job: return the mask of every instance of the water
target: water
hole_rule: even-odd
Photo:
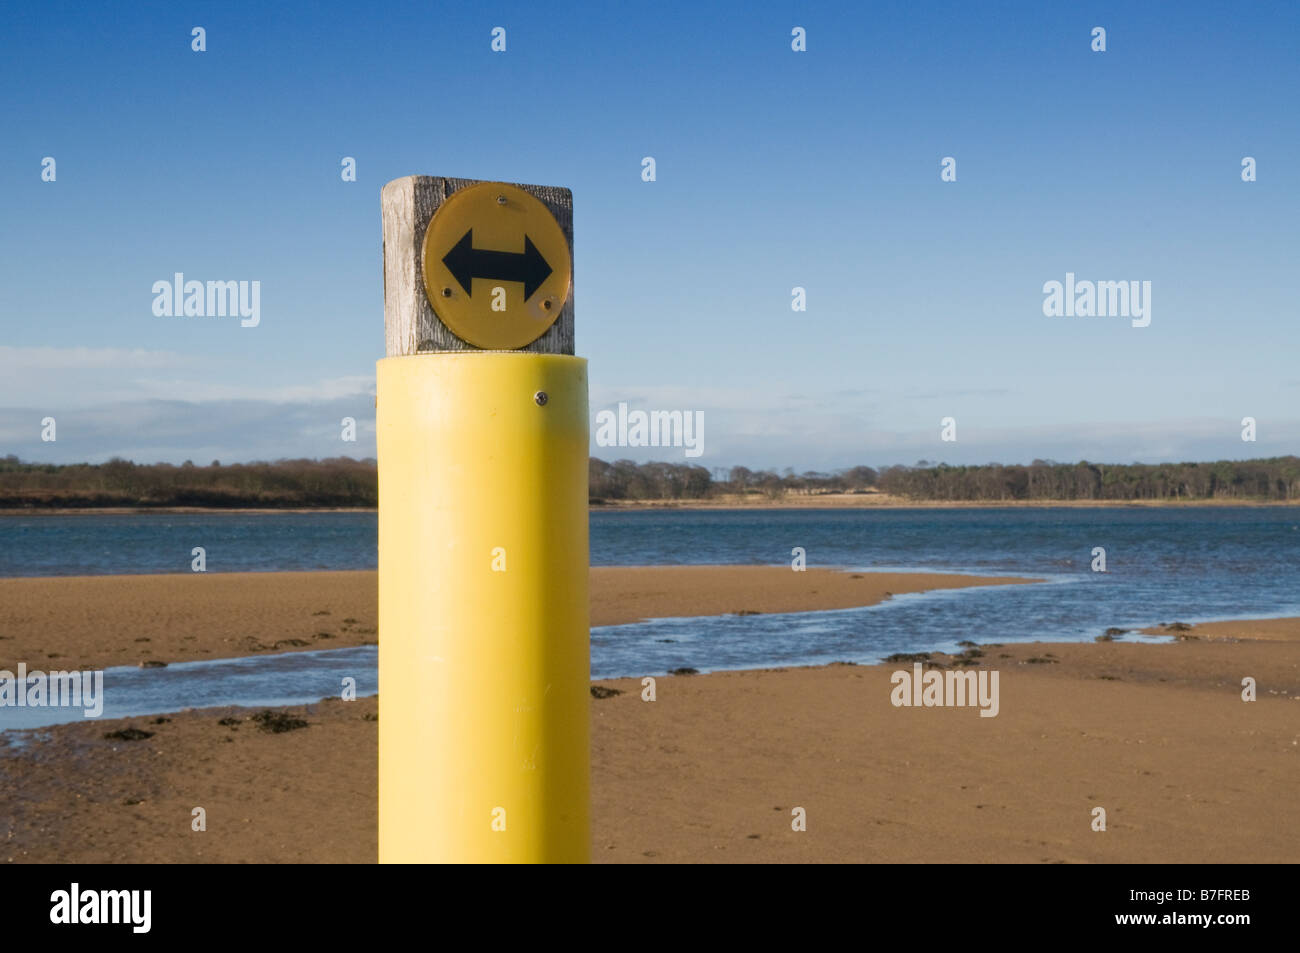
[[[195,514],[124,514],[0,516],[0,577],[120,574],[152,574],[190,572],[193,547],[205,548],[208,572],[376,569],[377,519],[375,512],[336,513]]]
[[[354,677],[357,698],[377,694],[377,649],[374,645],[330,650],[294,652],[262,656],[177,663],[158,669],[115,667],[104,670],[103,712],[95,721],[175,712],[187,708],[205,708],[231,706],[270,707],[309,703],[341,695],[344,677]],[[84,719],[83,708],[5,707],[0,708],[0,729],[34,729]]]
[[[594,513],[592,521],[593,564],[788,563],[793,546],[805,548],[809,565],[859,569],[953,571],[1043,578],[1047,583],[959,590],[898,597],[877,606],[842,611],[690,620],[665,620],[592,630],[592,677],[691,667],[704,670],[848,661],[871,662],[896,651],[953,650],[958,641],[995,642],[1091,640],[1110,627],[1137,628],[1165,622],[1300,615],[1300,510],[1277,508],[1062,508],[846,511],[663,511]],[[1107,573],[1092,572],[1093,547],[1104,547]]]
[[[661,620],[592,629],[592,677],[657,674],[685,666],[703,671],[845,661],[872,662],[894,652],[955,649],[957,641],[1000,642],[1090,640],[1110,627],[1137,628],[1162,622],[1300,615],[1300,511],[1288,508],[1121,508],[949,509],[945,510],[597,511],[591,515],[592,565],[789,564],[791,549],[804,547],[810,567],[968,572],[1043,578],[1043,584],[987,587],[900,596],[877,606],[829,612]],[[207,546],[209,570],[374,569],[376,522],[373,513],[0,517],[0,575],[188,571],[191,546]],[[211,661],[122,674],[120,705],[138,715],[190,706],[291,704],[339,694],[339,666],[373,678],[374,656],[346,656],[349,649],[255,657],[234,663]],[[1108,573],[1092,573],[1093,547],[1105,547]],[[8,707],[0,710],[0,728],[15,727]]]

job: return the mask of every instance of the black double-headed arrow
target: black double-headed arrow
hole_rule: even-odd
[[[473,248],[472,227],[443,258],[443,263],[468,296],[472,296],[472,278],[523,282],[526,302],[550,275],[552,268],[526,234],[524,253],[504,252]]]

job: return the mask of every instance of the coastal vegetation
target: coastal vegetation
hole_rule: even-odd
[[[854,467],[832,472],[709,468],[692,464],[589,459],[590,500],[596,504],[644,501],[753,499],[762,501],[835,494],[879,494],[921,502],[1031,502],[1035,501],[1160,502],[1300,502],[1300,456],[1275,458],[1201,463],[1133,464],[1060,463],[1037,460],[1030,464],[957,466],[921,461],[914,466]],[[378,503],[376,462],[372,459],[285,460],[231,464],[139,464],[124,460],[64,465],[22,462],[13,455],[0,459],[0,508],[48,509],[53,508],[372,508]]]
[[[15,456],[0,458],[0,507],[45,508],[173,507],[220,508],[345,508],[377,506],[377,474],[375,460],[355,460],[346,457],[317,460],[299,459],[224,465],[215,460],[204,466],[187,461],[179,466],[165,463],[139,464],[117,458],[101,464],[54,465],[20,462]]]
[[[895,465],[878,470],[864,465],[834,472],[754,471],[739,466],[723,472],[683,464],[590,461],[590,492],[593,499],[617,500],[714,498],[724,496],[760,495],[777,499],[790,495],[877,493],[918,501],[985,502],[1053,501],[1300,501],[1300,457],[1289,457],[1204,463],[1128,464],[1061,463],[1037,460],[1028,465],[985,464],[956,466],[921,461],[914,466]]]

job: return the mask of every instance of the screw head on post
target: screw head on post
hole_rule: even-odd
[[[534,400],[538,406],[545,406],[550,398],[545,391],[537,391],[534,396]]]

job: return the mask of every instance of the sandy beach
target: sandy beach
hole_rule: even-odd
[[[298,650],[349,647],[377,642],[377,574],[371,571],[59,577],[0,579],[0,669],[13,669],[18,662],[49,667],[85,669],[152,662],[176,662]],[[894,594],[969,586],[1023,583],[1034,580],[931,573],[842,573],[818,568],[796,573],[786,567],[615,567],[591,569],[591,625],[612,625],[656,617],[835,609],[876,604]]]
[[[999,714],[985,719],[974,707],[916,708],[891,705],[891,674],[912,664],[845,665],[659,678],[655,702],[643,701],[635,678],[599,682],[622,693],[592,700],[593,859],[598,862],[1295,862],[1300,852],[1293,797],[1300,741],[1300,619],[1218,623],[1176,631],[1176,643],[988,644],[966,659],[932,656],[940,670],[999,671]],[[0,860],[8,862],[373,862],[376,856],[376,698],[284,709],[307,725],[278,733],[267,731],[245,709],[195,710],[165,716],[72,724],[36,734],[24,747],[0,750]],[[373,573],[0,581],[2,657],[32,661],[30,638],[42,628],[63,638],[68,668],[147,650],[170,658],[244,654],[244,639],[267,645],[317,627],[334,630],[333,646],[375,639]],[[799,590],[819,605],[860,604],[944,578],[810,573],[782,592],[780,579],[799,578],[784,568],[594,570],[593,616],[609,621],[720,611],[789,611]],[[123,726],[153,733],[136,741],[104,738]],[[207,832],[189,829],[195,806],[207,811]],[[1257,680],[1257,701],[1240,698],[1245,676]],[[791,830],[791,810],[806,811],[807,831]],[[1107,811],[1107,831],[1091,829],[1096,806]],[[140,630],[159,640],[135,644]]]

